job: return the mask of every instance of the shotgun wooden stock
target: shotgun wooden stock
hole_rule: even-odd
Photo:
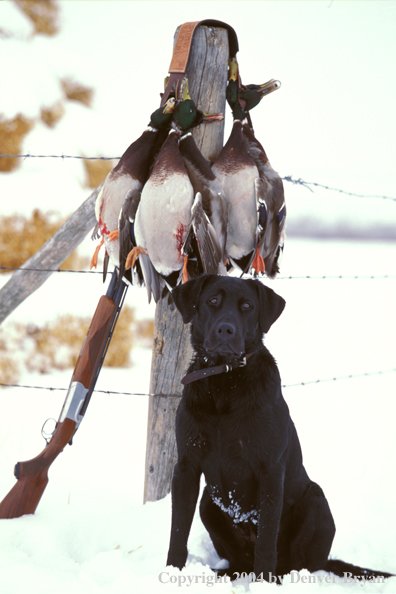
[[[75,431],[76,423],[69,419],[65,419],[63,423],[58,423],[56,430],[48,445],[40,455],[26,462],[20,462],[16,464],[14,472],[17,482],[0,504],[0,519],[13,518],[19,517],[26,514],[33,514],[37,507],[44,491],[48,483],[48,471],[49,467],[56,458],[63,450],[73,437]]]
[[[45,449],[36,457],[28,461],[16,463],[14,472],[17,482],[0,504],[0,519],[15,518],[27,514],[33,514],[48,483],[48,469],[67,444],[70,443],[85,413],[98,376],[121,309],[127,285],[122,281],[117,284],[117,274],[115,270],[107,294],[101,297],[91,323],[75,366],[68,392],[55,430]]]

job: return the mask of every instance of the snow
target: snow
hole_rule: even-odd
[[[65,116],[52,131],[39,122],[24,141],[23,153],[104,156],[116,157],[141,134],[157,104],[170,60],[172,35],[179,23],[209,17],[227,21],[237,30],[240,44],[239,60],[244,83],[261,82],[274,76],[282,81],[282,88],[253,113],[254,128],[279,173],[365,194],[394,196],[394,24],[395,3],[329,2],[246,2],[236,16],[221,2],[204,2],[80,2],[62,2],[62,32],[52,40],[39,37],[26,41],[31,29],[12,2],[0,2],[1,27],[17,34],[5,41],[7,59],[1,60],[2,114],[10,118],[20,112],[32,117],[62,97],[58,80],[70,76],[96,89],[92,110],[68,101]],[[96,392],[73,442],[51,466],[47,488],[34,515],[0,522],[0,594],[71,594],[169,593],[185,589],[194,594],[213,586],[216,592],[240,594],[246,590],[244,583],[215,583],[211,567],[223,567],[197,514],[190,534],[188,563],[182,572],[165,566],[170,531],[171,497],[142,505],[151,351],[135,346],[131,369],[103,369],[96,389],[137,395]],[[284,394],[297,427],[309,476],[323,487],[338,526],[331,556],[368,567],[396,573],[394,523],[396,436],[394,428],[395,373],[310,384],[314,380],[389,370],[395,368],[396,279],[278,279],[268,284],[288,301],[285,311],[266,337],[266,344],[277,360],[285,387]],[[395,238],[395,201],[347,196],[317,188],[313,194],[304,188],[287,184],[288,234],[282,268],[282,276],[395,275],[396,243],[367,241],[367,236]],[[81,160],[27,158],[14,174],[1,174],[1,214],[52,209],[67,217],[88,196]],[[0,500],[15,483],[12,470],[15,462],[35,457],[45,446],[39,431],[47,418],[58,418],[66,392],[60,390],[13,388],[0,391]],[[4,328],[15,322],[42,324],[65,312],[91,316],[104,289],[100,275],[59,273],[53,276],[6,320]],[[323,572],[311,576],[305,571],[285,577],[283,592],[396,592],[396,577],[383,584],[326,583]],[[45,375],[25,374],[19,384],[66,389],[72,370]],[[148,305],[145,290],[129,289],[126,300],[142,319],[154,315],[154,304]],[[362,241],[308,240],[301,235],[352,234]],[[252,583],[248,589],[254,594],[276,589],[273,584]],[[82,253],[92,256],[93,245],[88,236],[81,246]],[[1,275],[1,286],[10,276]]]
[[[217,592],[245,592],[243,583],[211,583],[214,575],[210,568],[224,564],[216,554],[197,513],[190,536],[188,563],[182,572],[165,566],[170,530],[171,508],[170,495],[158,502],[142,505],[148,397],[96,392],[73,442],[51,466],[48,484],[35,515],[0,522],[0,593],[17,594],[28,587],[30,593],[122,594],[131,590],[142,593],[179,591],[176,579],[187,578],[180,586],[195,594],[210,586]],[[396,435],[394,429],[395,372],[332,382],[284,388],[284,393],[299,434],[308,474],[325,489],[337,527],[331,556],[367,567],[396,572],[394,521]],[[279,363],[283,385],[394,368],[396,320],[395,311],[396,279],[279,280],[267,283],[286,299],[286,309],[264,340]],[[45,446],[39,432],[46,418],[59,416],[66,392],[12,388],[0,392],[2,431],[0,439],[0,497],[4,496],[14,484],[13,464],[36,456]],[[394,267],[396,244],[287,240],[282,270],[283,276],[322,273],[325,262],[328,274],[367,274],[367,268],[375,264],[377,274],[388,274]],[[134,348],[131,369],[103,369],[97,385],[98,390],[147,394],[149,389],[151,350]],[[329,587],[329,592],[362,592],[362,586],[335,578],[335,583],[302,583],[311,577],[306,571],[287,577],[282,588],[287,592],[317,592]],[[55,275],[39,292],[43,308],[50,305],[55,293],[61,294],[65,276],[73,288],[85,283],[98,284],[98,294],[103,288],[95,275],[64,274]],[[73,370],[45,375],[25,375],[20,384],[65,388]],[[126,302],[136,307],[138,315],[147,316],[144,289],[131,288]],[[364,584],[364,592],[396,592],[395,577],[384,584]],[[252,594],[274,589],[274,585],[257,583],[249,585]]]

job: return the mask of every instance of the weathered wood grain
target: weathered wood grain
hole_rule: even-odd
[[[185,373],[192,356],[192,351],[189,338],[189,327],[183,324],[181,316],[173,304],[171,298],[167,297],[157,304],[156,311],[150,393],[167,396],[150,396],[149,408],[144,501],[154,501],[162,498],[169,493],[173,468],[177,458],[175,439],[175,417],[181,394],[182,390],[181,379]],[[229,50],[228,45],[228,35],[225,29],[208,27],[199,27],[196,31],[193,39],[188,67],[189,89],[190,95],[200,110],[209,113],[225,112],[225,96]],[[194,129],[193,136],[204,157],[211,161],[215,160],[223,147],[224,122],[217,122]]]

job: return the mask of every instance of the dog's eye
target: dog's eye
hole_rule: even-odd
[[[213,304],[211,305],[216,305],[218,302],[218,298],[216,297],[211,298],[209,299],[209,303]]]
[[[252,307],[252,306],[249,302],[245,301],[247,302],[243,302],[241,306],[241,309],[246,311],[251,309]]]

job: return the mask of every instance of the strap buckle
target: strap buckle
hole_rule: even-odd
[[[247,359],[245,354],[241,360],[238,365],[238,367],[242,367],[246,366],[247,362]]]
[[[247,360],[246,355],[242,357],[242,359],[233,365],[225,364],[225,373],[231,371],[236,368],[241,368],[247,365]]]

